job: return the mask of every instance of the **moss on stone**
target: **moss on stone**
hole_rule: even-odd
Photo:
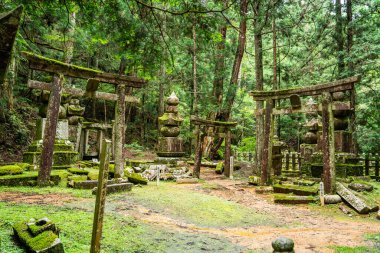
[[[146,185],[148,184],[148,180],[142,177],[141,174],[137,173],[131,173],[131,174],[126,177],[128,177],[128,181],[134,184],[139,184]]]
[[[67,170],[71,173],[79,175],[88,175],[89,171],[85,169],[81,168],[70,168]]]
[[[318,192],[318,188],[316,187],[301,186],[291,185],[285,185],[275,184],[273,187],[275,193],[292,193],[298,195],[304,196],[309,195],[316,195]]]
[[[28,170],[31,165],[28,163],[16,163],[13,165],[16,165],[23,169],[24,170]]]
[[[23,169],[20,166],[16,165],[8,165],[4,166],[0,166],[0,176],[5,175],[12,175],[21,174],[23,173]]]
[[[216,167],[215,170],[216,173],[218,174],[222,174],[224,170],[224,162],[219,162]]]
[[[33,236],[28,229],[27,222],[23,221],[25,222],[16,223],[13,227],[15,234],[19,239],[24,246],[30,251],[35,252],[55,252],[59,253],[64,252],[63,247],[59,239],[57,234],[50,230],[41,232],[37,236]],[[53,249],[49,251],[44,251],[53,247],[54,251]]]
[[[36,223],[28,224],[28,229],[30,233],[34,236],[36,236],[47,230],[50,230],[54,232],[58,232],[57,231],[56,227],[54,223],[50,221],[50,222],[45,223],[45,224],[40,226],[35,224]]]
[[[98,180],[99,174],[99,172],[97,171],[90,171],[87,176],[88,180]]]

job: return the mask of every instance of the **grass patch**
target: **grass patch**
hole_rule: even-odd
[[[274,218],[257,213],[253,210],[239,204],[232,202],[213,196],[173,186],[175,183],[163,182],[158,187],[152,184],[141,188],[134,188],[133,191],[123,195],[112,196],[111,198],[126,200],[145,206],[153,210],[183,221],[205,227],[229,227],[263,225],[275,225]]]
[[[334,248],[337,253],[376,253],[380,252],[380,234],[370,234],[366,236],[366,239],[370,240],[374,242],[374,247],[369,247],[363,246],[353,247],[339,246],[335,246]]]
[[[108,253],[121,252],[142,252],[147,253],[152,252],[200,252],[204,250],[211,252],[219,252],[226,250],[225,252],[241,252],[244,248],[233,244],[224,238],[202,234],[192,234],[166,230],[161,228],[144,224],[131,217],[116,215],[111,212],[106,212],[103,229],[103,237],[101,246],[102,252]],[[93,210],[85,211],[73,208],[50,206],[15,204],[0,202],[0,244],[1,252],[14,253],[20,253],[25,252],[15,244],[12,238],[12,225],[20,221],[34,217],[34,218],[47,217],[55,222],[60,231],[60,238],[64,246],[66,253],[89,252],[91,239],[93,215]]]

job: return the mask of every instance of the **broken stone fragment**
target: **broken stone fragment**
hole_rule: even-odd
[[[336,204],[342,202],[342,200],[340,196],[338,195],[325,195],[324,198],[324,203],[327,204]]]
[[[353,182],[348,185],[348,189],[349,188],[358,192],[367,191],[369,192],[373,190],[373,186],[368,184],[357,183]]]
[[[338,195],[340,195],[342,199],[346,201],[351,206],[360,214],[366,214],[370,212],[370,211],[366,204],[358,197],[354,194],[347,188],[342,184],[341,183],[337,183],[336,186],[336,191]]]
[[[292,239],[284,237],[279,237],[272,242],[272,246],[274,250],[273,253],[284,252],[290,253],[294,252],[294,242]]]

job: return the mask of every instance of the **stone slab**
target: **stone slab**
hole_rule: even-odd
[[[273,188],[275,193],[292,193],[296,195],[302,196],[306,196],[315,195],[318,193],[318,188],[314,187],[302,186],[293,185],[287,184],[289,185],[283,185],[277,184],[273,186]]]
[[[285,204],[303,204],[314,203],[316,202],[316,198],[312,196],[299,196],[295,195],[279,194],[275,194],[274,197],[274,203]]]
[[[345,201],[356,211],[360,214],[367,214],[371,211],[370,210],[365,203],[350,190],[347,188],[342,184],[338,182],[336,184],[336,191],[339,196]]]
[[[66,119],[60,119],[62,120],[58,120],[56,135],[55,139],[68,140],[69,138],[69,127],[68,120]],[[41,118],[37,120],[36,127],[36,140],[38,140],[43,139],[44,135],[45,127],[47,118]]]
[[[182,179],[177,179],[176,182],[178,184],[196,184],[200,181],[196,178],[180,178]]]
[[[68,182],[68,185],[76,189],[92,189],[98,185],[98,180],[88,180],[84,181],[74,181]],[[116,183],[115,182],[114,180],[108,180],[107,185],[111,185]],[[119,183],[128,183],[128,181],[126,180],[124,180]]]
[[[131,191],[133,184],[131,183],[117,183],[119,184],[115,184],[107,185],[107,194],[110,194],[120,192]],[[97,187],[96,187],[92,190],[92,194],[95,195],[96,195],[97,191]]]

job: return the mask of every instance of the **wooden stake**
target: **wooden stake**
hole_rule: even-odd
[[[46,124],[44,130],[44,134],[42,151],[41,156],[40,169],[38,175],[38,185],[46,185],[49,183],[51,170],[53,162],[53,157],[54,145],[57,127],[58,121],[59,111],[61,99],[61,92],[63,84],[64,75],[54,76],[54,81],[49,100],[47,112],[47,117]]]
[[[101,150],[100,158],[100,162],[98,182],[95,209],[94,215],[92,236],[90,253],[99,253],[100,251],[101,238],[102,232],[104,213],[106,196],[107,186],[107,179],[108,179],[110,151],[111,141],[106,139],[103,143]]]
[[[263,185],[267,185],[270,178],[270,173],[269,175],[270,170],[269,166],[270,164],[269,160],[272,157],[270,153],[271,149],[270,147],[271,143],[270,142],[271,138],[270,137],[272,123],[272,121],[273,100],[269,99],[266,102],[266,106],[264,132],[263,154],[262,162],[261,175],[261,184]]]

